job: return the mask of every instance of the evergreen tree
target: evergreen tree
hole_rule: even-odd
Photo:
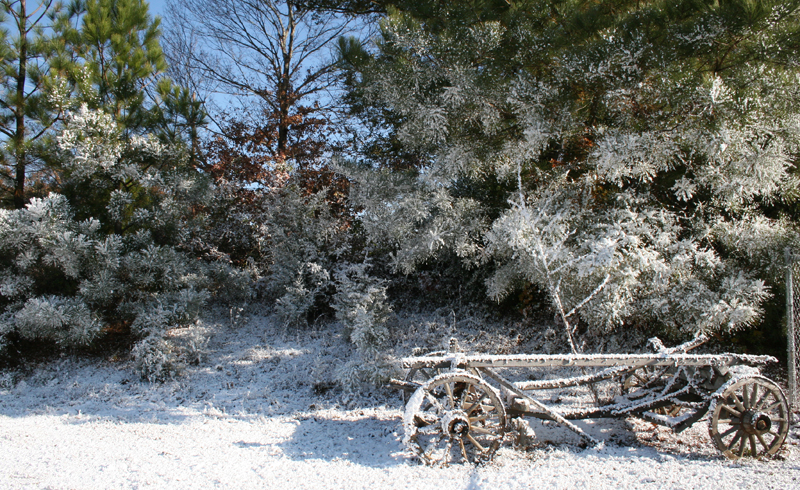
[[[55,48],[52,34],[48,29],[52,17],[60,13],[61,5],[51,0],[46,0],[30,7],[25,0],[0,2],[2,16],[0,20],[5,28],[0,31],[0,104],[0,133],[3,139],[0,166],[0,201],[4,207],[10,205],[18,209],[24,207],[29,193],[29,174],[43,169],[42,154],[45,137],[48,130],[60,116],[59,108],[53,107],[52,100],[48,100],[47,87],[52,85],[50,61]]]
[[[387,11],[373,55],[355,43],[342,43],[341,58],[350,71],[354,108],[368,115],[389,114],[389,133],[419,158],[411,172],[376,172],[362,166],[348,170],[360,184],[355,192],[365,210],[361,219],[375,240],[395,248],[395,267],[407,272],[452,250],[471,266],[492,270],[488,285],[490,295],[499,299],[530,283],[547,293],[571,341],[578,316],[594,328],[609,328],[619,324],[656,321],[674,331],[730,330],[757,322],[778,249],[795,235],[788,222],[775,219],[777,205],[796,193],[792,169],[798,150],[797,46],[800,41],[798,2],[749,0],[718,2],[609,1],[475,1],[465,2],[401,2]]]
[[[75,0],[57,27],[72,62],[72,76],[78,101],[113,115],[128,134],[154,133],[166,142],[182,141],[191,147],[195,156],[199,143],[199,132],[206,122],[202,101],[196,99],[188,89],[177,86],[164,76],[167,68],[166,60],[160,44],[160,18],[150,17],[148,4],[141,0]]]

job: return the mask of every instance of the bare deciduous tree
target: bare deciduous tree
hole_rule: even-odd
[[[170,1],[165,43],[173,65],[181,65],[184,77],[192,78],[193,85],[203,89],[207,96],[217,93],[247,100],[255,96],[269,109],[279,128],[274,151],[279,156],[286,155],[290,128],[297,120],[297,109],[303,107],[319,113],[329,109],[333,99],[326,94],[335,84],[336,73],[333,59],[327,51],[334,40],[350,31],[352,18],[341,14],[315,12],[302,7],[292,0],[187,0],[182,2]]]

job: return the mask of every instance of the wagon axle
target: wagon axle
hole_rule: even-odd
[[[462,438],[466,437],[470,431],[470,425],[469,418],[465,411],[460,410],[446,412],[443,416],[441,422],[444,432],[446,433],[451,437]]]
[[[767,414],[760,412],[745,412],[742,416],[742,424],[745,431],[749,434],[762,434],[769,431],[772,426],[772,422],[770,418]]]

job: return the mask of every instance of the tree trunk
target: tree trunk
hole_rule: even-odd
[[[16,79],[17,85],[13,111],[15,120],[14,149],[16,162],[15,169],[14,207],[19,210],[25,206],[25,182],[27,162],[27,155],[25,145],[25,95],[27,52],[26,0],[20,0],[19,13],[17,20],[19,28],[20,41],[19,50],[19,68]]]

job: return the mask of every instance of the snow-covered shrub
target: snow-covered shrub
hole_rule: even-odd
[[[726,331],[751,325],[758,320],[767,292],[764,281],[741,269],[692,237],[679,238],[680,222],[673,213],[647,205],[646,199],[632,195],[619,194],[620,207],[596,210],[577,193],[558,188],[517,202],[496,221],[487,239],[491,253],[503,262],[487,284],[491,295],[500,299],[520,281],[537,284],[547,291],[572,343],[573,319],[581,318],[596,328],[609,329],[631,319],[654,321],[686,336],[699,332]]]
[[[6,333],[12,332],[24,338],[50,340],[66,346],[90,344],[109,323],[127,322],[135,336],[163,335],[167,329],[195,321],[209,295],[208,289],[195,290],[205,272],[205,264],[180,253],[171,247],[155,245],[147,232],[139,232],[131,237],[101,234],[98,221],[77,222],[64,196],[53,194],[43,199],[35,199],[24,209],[13,211],[0,210],[0,269],[4,278],[0,296]]]
[[[336,319],[345,327],[345,331],[351,340],[363,354],[369,357],[376,355],[387,343],[389,335],[386,323],[392,308],[387,304],[386,281],[368,275],[369,263],[358,264],[345,264],[335,274],[336,293],[333,298],[332,306],[336,313]]]
[[[341,221],[333,216],[325,199],[325,191],[307,196],[290,181],[286,186],[265,190],[254,218],[258,224],[256,234],[259,243],[260,255],[257,264],[262,270],[263,277],[261,291],[265,298],[275,302],[276,312],[285,324],[304,325],[320,313],[320,308],[325,308],[330,303],[333,290],[332,270],[338,257],[348,250],[346,231]]]
[[[139,341],[134,345],[131,352],[134,362],[135,369],[140,375],[144,379],[151,382],[164,381],[174,376],[177,370],[177,360],[173,350],[173,346],[162,337],[158,335],[150,335]]]
[[[181,156],[151,138],[134,137],[126,141],[110,117],[84,108],[67,120],[59,142],[62,152],[64,193],[33,199],[23,210],[0,210],[0,336],[16,335],[23,338],[53,341],[63,346],[88,345],[110,325],[127,327],[134,336],[144,339],[135,352],[136,363],[147,379],[155,379],[173,363],[164,336],[169,329],[194,323],[207,300],[217,291],[247,293],[248,271],[235,271],[229,264],[196,259],[182,249],[200,227],[192,207],[199,207],[210,192],[206,183],[191,171],[180,169]]]
[[[199,364],[205,360],[209,354],[208,345],[209,339],[201,329],[193,329],[190,333],[183,346],[182,358],[183,356],[189,364]]]
[[[388,305],[386,292],[387,282],[369,275],[370,264],[366,262],[342,265],[335,275],[336,292],[333,298],[332,306],[336,313],[336,319],[345,327],[345,333],[356,347],[358,352],[357,356],[340,367],[337,373],[337,379],[348,389],[352,390],[367,385],[375,386],[383,384],[394,374],[392,365],[386,357],[384,351],[389,339],[389,332],[386,323],[392,308]]]
[[[575,35],[544,19],[536,8],[513,6],[473,12],[456,3],[427,3],[438,21],[431,23],[417,17],[424,10],[395,10],[384,19],[374,53],[343,51],[343,60],[353,63],[354,96],[362,106],[368,124],[375,112],[390,114],[387,133],[418,159],[398,173],[379,156],[367,164],[341,166],[355,184],[351,194],[369,240],[392,253],[394,269],[408,274],[450,252],[470,266],[489,270],[488,295],[498,299],[531,285],[547,294],[572,343],[578,320],[595,332],[623,325],[650,323],[686,335],[701,331],[730,331],[758,323],[782,249],[798,236],[790,220],[776,218],[782,211],[796,209],[797,179],[793,174],[800,144],[797,66],[782,59],[779,33],[797,23],[796,13],[769,6],[752,18],[714,7],[675,18],[675,11],[650,4],[605,20],[601,28],[575,21]],[[748,61],[717,64],[707,46],[732,45],[729,57]],[[563,19],[583,17],[582,7],[564,6]]]
[[[302,325],[308,321],[308,315],[317,305],[319,300],[324,298],[331,284],[329,271],[313,261],[299,264],[299,269],[295,271],[295,277],[293,282],[283,287],[283,295],[276,300],[276,312],[281,321],[290,325]],[[279,274],[285,273],[285,268],[281,267]]]
[[[60,344],[69,345],[87,345],[100,334],[102,326],[95,314],[87,306],[84,302],[77,298],[53,296],[29,298],[14,316],[14,325],[17,331],[24,337],[35,340],[40,339],[53,340]]]
[[[400,375],[397,370],[396,365],[392,364],[386,357],[372,358],[365,357],[362,353],[349,360],[337,368],[335,373],[337,381],[343,386],[346,391],[354,392],[360,390],[364,390],[368,391],[377,386],[385,386],[389,380]]]

